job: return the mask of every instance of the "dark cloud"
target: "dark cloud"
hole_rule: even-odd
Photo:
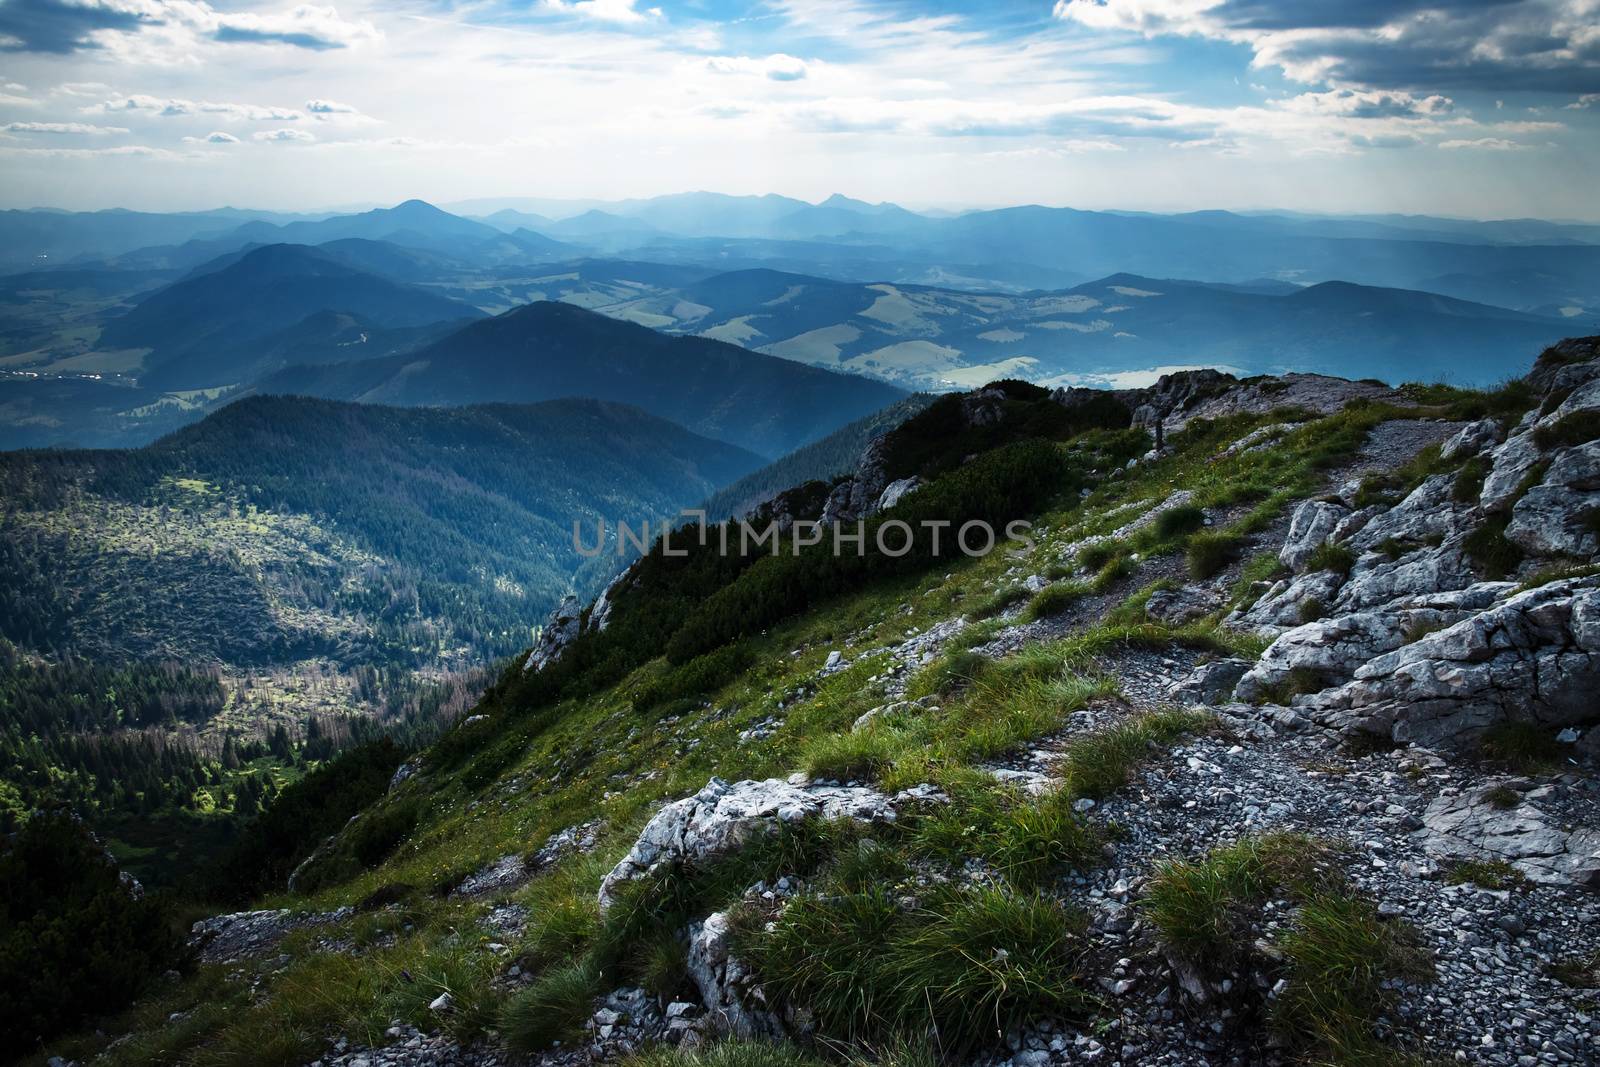
[[[1600,41],[1591,0],[1228,0],[1200,9],[1185,0],[1057,0],[1056,15],[1100,28],[1132,30],[1150,36],[1170,34],[1208,37],[1251,46],[1257,66],[1276,67],[1302,82],[1424,91],[1536,91],[1579,94],[1600,90]]]
[[[3,0],[0,4],[0,51],[62,54],[97,47],[90,35],[99,30],[132,31],[147,25],[159,24],[160,20],[148,14],[124,6],[99,3],[63,3],[58,0]]]

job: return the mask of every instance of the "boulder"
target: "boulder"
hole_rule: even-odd
[[[1333,571],[1317,571],[1276,582],[1250,608],[1230,614],[1227,621],[1231,625],[1246,627],[1268,636],[1274,636],[1286,629],[1302,624],[1309,605],[1331,605],[1345,577]]]
[[[1511,521],[1505,532],[1506,537],[1530,554],[1537,556],[1588,558],[1600,551],[1600,525],[1595,524],[1600,515],[1600,442],[1589,443],[1557,452],[1542,481],[1526,492],[1513,508]]]
[[[715,912],[702,921],[690,925],[686,969],[699,991],[706,1011],[705,1022],[717,1033],[745,1039],[779,1039],[786,1034],[779,1016],[767,1007],[765,996],[746,967],[730,953],[730,930],[728,912]]]
[[[1279,557],[1282,564],[1296,571],[1302,570],[1310,557],[1327,542],[1341,522],[1349,516],[1349,510],[1341,505],[1317,500],[1306,500],[1299,505],[1292,514],[1289,530]]]
[[[540,632],[539,638],[527,657],[523,668],[525,672],[538,672],[548,664],[558,659],[567,646],[578,637],[581,631],[581,605],[575,596],[568,594],[552,613]]]
[[[1235,687],[1252,665],[1246,660],[1230,658],[1214,661],[1200,665],[1184,679],[1174,684],[1168,691],[1169,699],[1181,704],[1221,705],[1232,700]]]
[[[1432,748],[1458,747],[1476,740],[1488,726],[1508,719],[1558,727],[1594,718],[1593,692],[1600,683],[1600,577],[1564,579],[1515,595],[1436,633],[1377,657],[1355,671],[1354,680],[1315,699],[1315,717],[1324,724],[1350,732],[1374,733]]]
[[[880,511],[893,507],[920,485],[919,479],[914,476],[893,481],[884,489],[876,504],[876,510]]]
[[[1571,884],[1593,889],[1600,888],[1600,829],[1584,826],[1570,833],[1560,828],[1539,805],[1553,796],[1553,786],[1523,791],[1499,782],[1484,787],[1435,798],[1423,815],[1423,829],[1416,832],[1428,854],[1444,861],[1506,862],[1532,881],[1547,884]],[[1507,796],[1516,798],[1512,804],[1504,802]]]
[[[1543,458],[1543,453],[1529,432],[1521,432],[1510,437],[1492,452],[1493,465],[1481,488],[1478,504],[1483,511],[1491,513],[1504,511],[1511,506],[1524,481]]]
[[[1149,596],[1146,606],[1146,615],[1153,620],[1173,626],[1180,626],[1210,614],[1221,606],[1221,596],[1213,590],[1190,585],[1171,590],[1158,590]]]
[[[869,788],[794,784],[778,779],[729,783],[715,776],[697,794],[668,804],[649,821],[627,855],[605,877],[598,892],[601,910],[608,909],[621,885],[677,863],[704,861],[728,853],[755,837],[772,831],[781,823],[813,818],[832,819],[849,818],[864,822],[891,822],[896,816],[888,797]]]
[[[1486,418],[1471,423],[1464,427],[1442,445],[1440,451],[1441,460],[1452,461],[1472,457],[1497,444],[1504,438],[1504,431],[1499,422],[1492,418]]]

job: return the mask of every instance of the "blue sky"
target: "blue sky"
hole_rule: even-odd
[[[1026,203],[1161,210],[1209,208],[1600,218],[1593,177],[1600,167],[1600,0],[991,0],[524,0],[520,2],[268,4],[175,0],[0,0],[0,202],[7,206],[182,208],[239,205],[301,209],[388,202],[415,195],[439,202],[486,196],[625,197],[697,189],[821,198],[833,192],[918,206],[960,207]]]

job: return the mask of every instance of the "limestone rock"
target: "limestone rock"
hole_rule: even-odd
[[[881,511],[893,507],[920,485],[919,479],[914,476],[893,481],[885,488],[877,501],[875,510]]]
[[[1199,704],[1214,706],[1229,702],[1239,681],[1252,666],[1247,660],[1230,658],[1214,661],[1200,665],[1186,678],[1171,687],[1168,695],[1173,701],[1184,704]]]
[[[552,613],[540,632],[539,638],[524,663],[524,671],[536,673],[558,658],[568,645],[579,636],[581,629],[581,606],[575,596],[568,594]]]
[[[696,794],[667,805],[648,822],[630,851],[603,880],[598,896],[602,910],[610,906],[620,885],[677,862],[694,862],[725,854],[758,835],[771,831],[781,822],[794,822],[811,817],[827,819],[849,818],[864,822],[892,822],[896,816],[887,796],[867,788],[792,784],[780,779],[731,783],[714,777]]]
[[[1180,626],[1210,614],[1221,606],[1221,596],[1215,591],[1191,585],[1187,585],[1174,590],[1159,590],[1151,594],[1146,605],[1146,614],[1149,618],[1173,626]]]
[[[1444,860],[1498,861],[1510,864],[1532,881],[1550,884],[1571,884],[1600,889],[1600,830],[1585,827],[1569,833],[1554,824],[1538,804],[1551,795],[1551,786],[1520,793],[1503,785],[1497,789],[1493,786],[1435,798],[1423,815],[1424,828],[1418,832],[1427,853]],[[1514,804],[1502,806],[1506,793],[1517,796]]]
[[[1306,500],[1296,508],[1291,518],[1290,528],[1279,555],[1280,563],[1297,571],[1303,569],[1308,559],[1328,540],[1342,521],[1350,515],[1349,510],[1341,505],[1317,500]]]
[[[1600,577],[1561,580],[1518,594],[1447,628],[1371,660],[1357,670],[1351,683],[1318,698],[1321,722],[1346,730],[1382,734],[1429,747],[1457,747],[1474,740],[1489,726],[1504,720],[1530,721],[1547,727],[1584,722],[1594,716],[1593,692],[1600,681]]]
[[[690,926],[686,969],[700,993],[706,1012],[705,1020],[715,1032],[745,1039],[784,1037],[785,1030],[777,1014],[766,1007],[764,995],[751,974],[729,950],[730,933],[728,912],[717,912]]]
[[[1499,443],[1504,438],[1504,431],[1497,420],[1489,417],[1469,424],[1463,428],[1441,446],[1440,458],[1447,461],[1462,459],[1474,456]]]

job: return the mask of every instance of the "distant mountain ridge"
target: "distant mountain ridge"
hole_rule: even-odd
[[[343,311],[381,328],[406,328],[483,317],[477,308],[351,266],[338,257],[308,246],[280,244],[260,247],[215,270],[198,272],[140,300],[127,314],[108,323],[101,336],[102,347],[151,348],[146,364],[155,381],[188,389],[241,383],[261,373],[251,343],[289,328],[319,313]]]
[[[528,305],[465,327],[414,353],[372,361],[287,369],[259,383],[259,392],[300,394],[400,405],[457,405],[499,400],[527,402],[566,396],[585,396],[634,404],[706,436],[727,440],[771,459],[903,397],[903,391],[877,380],[825,371],[704,338],[669,336],[556,301]]]

